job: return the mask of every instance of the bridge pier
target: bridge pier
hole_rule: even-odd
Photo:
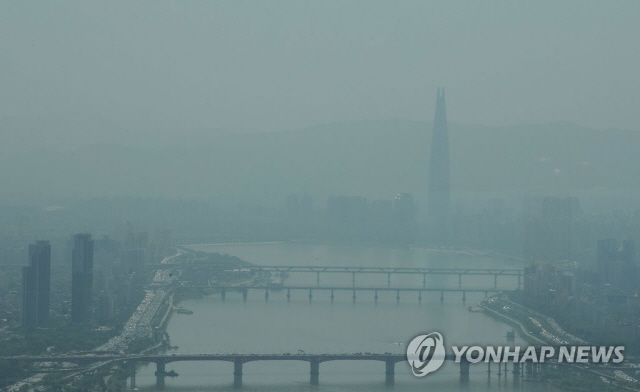
[[[353,290],[353,297],[352,295],[353,302],[355,305],[356,297],[356,290]]]
[[[420,290],[419,292],[418,299],[420,305],[422,301],[422,293]]]
[[[512,372],[516,378],[519,374],[520,376],[520,363],[518,362],[513,362],[513,368]]]
[[[465,375],[468,377],[470,368],[470,364],[468,360],[464,357],[462,357],[460,361],[460,372],[461,378],[464,374]]]
[[[401,291],[397,290],[397,294],[396,299],[398,305],[400,301],[400,292]]]
[[[462,390],[468,390],[469,384],[469,378],[470,364],[465,357],[463,357],[460,362],[460,369],[459,378],[460,386]]]
[[[331,298],[330,296],[331,300],[332,305],[334,301],[334,291],[332,288],[331,293]]]
[[[309,299],[309,303],[313,302],[312,301],[312,296],[313,298],[312,291],[310,288],[308,297]]]
[[[441,291],[441,295],[440,300],[442,304],[444,301],[444,293],[445,292]]]
[[[224,302],[226,298],[226,292],[223,288],[221,291],[221,300]]]
[[[310,384],[313,385],[318,385],[319,383],[319,366],[320,362],[317,360],[311,360],[310,363]]]
[[[513,362],[513,371],[512,369],[513,377],[513,381],[512,381],[514,390],[515,389],[519,389],[520,383],[520,379],[521,367],[519,362]]]
[[[269,291],[267,288],[265,291],[265,301],[268,302],[269,296]]]
[[[242,388],[242,384],[243,364],[242,360],[238,359],[234,359],[234,388],[238,389]]]
[[[467,292],[463,291],[462,300],[463,304],[465,304],[466,300],[466,293]]]
[[[156,362],[157,368],[155,375],[156,373],[156,389],[159,390],[163,390],[165,387],[165,372],[166,370],[164,361],[158,361]]]
[[[385,374],[385,383],[388,387],[394,384],[395,374],[395,364],[396,362],[392,360],[386,360],[385,363],[385,369],[386,367]]]
[[[129,368],[130,384],[131,389],[135,389],[136,387],[136,362],[130,362],[128,365]]]
[[[291,296],[289,287],[287,290],[287,303],[291,302],[290,301]]]
[[[247,301],[248,293],[248,289],[244,289],[243,292],[243,302],[246,302]]]
[[[374,290],[374,302],[377,306],[378,300],[378,290]]]

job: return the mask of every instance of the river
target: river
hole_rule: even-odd
[[[353,304],[350,291],[336,292],[333,304],[329,292],[316,291],[310,303],[307,292],[294,291],[288,304],[285,291],[272,292],[267,302],[261,291],[251,291],[245,304],[240,293],[228,293],[223,303],[219,295],[184,301],[180,304],[195,313],[191,314],[174,314],[167,328],[172,344],[179,346],[178,353],[297,353],[299,349],[309,353],[393,352],[403,353],[407,342],[417,335],[434,331],[442,332],[446,345],[506,344],[506,332],[512,328],[480,312],[470,312],[467,308],[482,301],[484,293],[467,294],[465,304],[460,293],[446,293],[442,303],[439,292],[424,293],[420,305],[416,293],[401,293],[400,304],[396,303],[396,292],[380,292],[377,305],[372,293],[362,292]],[[508,263],[504,258],[412,248],[370,247],[299,243],[263,243],[252,244],[193,245],[192,249],[233,255],[259,265],[320,265],[343,266],[462,268],[522,268],[520,264]],[[272,362],[253,362],[243,365],[243,391],[386,391],[384,362],[327,362],[320,365],[320,386],[309,385],[309,364],[305,362],[276,361]],[[468,383],[460,383],[458,364],[446,362],[440,370],[423,378],[414,378],[407,363],[397,363],[394,391],[434,390],[441,391],[557,391],[546,383],[516,380],[511,373],[499,378],[494,371],[488,379],[485,365],[472,365]],[[233,390],[233,364],[224,362],[178,362],[167,365],[167,371],[175,370],[180,376],[166,379],[166,391],[190,391]],[[155,364],[139,368],[137,379],[138,389],[150,391],[155,389]],[[392,275],[392,287],[421,287],[423,276]],[[427,287],[458,287],[458,276],[427,276]],[[463,276],[463,287],[493,287],[493,276]],[[350,274],[323,274],[320,284],[348,286],[352,284]],[[388,277],[384,274],[357,276],[356,285],[386,286]],[[316,274],[292,274],[286,281],[290,284],[316,284]],[[502,288],[514,288],[517,284],[516,277],[500,277],[497,285]],[[527,345],[517,336],[515,344]]]

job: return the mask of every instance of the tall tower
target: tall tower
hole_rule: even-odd
[[[50,263],[51,249],[48,241],[37,241],[36,244],[29,244],[29,265],[23,268],[23,282],[22,325],[26,327],[39,327],[45,325],[48,320],[50,304]]]
[[[72,257],[72,301],[71,324],[86,324],[92,321],[93,299],[93,241],[90,234],[76,234],[74,237],[74,247]]]
[[[450,174],[449,145],[444,88],[438,88],[432,138],[429,173],[427,214],[430,222],[445,229],[447,228],[450,215]]]

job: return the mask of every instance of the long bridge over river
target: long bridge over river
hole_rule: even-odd
[[[188,361],[220,361],[233,363],[234,387],[242,388],[243,365],[248,362],[261,361],[299,361],[310,362],[310,384],[319,385],[319,379],[320,363],[334,361],[371,361],[384,363],[385,381],[386,385],[393,385],[395,377],[395,367],[397,363],[405,361],[407,357],[403,354],[381,353],[308,354],[301,352],[297,354],[173,354],[169,355],[163,354],[155,355],[133,354],[129,355],[96,353],[79,355],[35,356],[1,356],[0,360],[17,360],[38,363],[75,363],[82,366],[93,364],[105,366],[121,365],[129,371],[132,389],[136,387],[136,366],[140,363],[155,363],[157,368],[156,375],[156,389],[163,389],[165,385],[166,365],[173,362]],[[463,357],[459,363],[461,380],[468,379],[470,363]],[[519,363],[515,362],[513,366],[513,374],[519,374],[521,369]],[[455,361],[455,355],[446,353],[444,360],[449,361]],[[498,375],[500,375],[500,366],[498,366]],[[505,375],[507,369],[505,362]]]
[[[351,274],[353,283],[355,286],[356,279],[356,275],[371,274],[380,274],[387,275],[387,286],[391,287],[391,279],[392,275],[411,275],[418,276],[422,275],[423,279],[423,287],[426,287],[426,279],[427,275],[457,275],[459,286],[462,286],[462,277],[466,275],[485,276],[494,276],[494,288],[497,288],[497,280],[499,276],[512,276],[518,278],[518,288],[520,288],[521,277],[523,272],[521,269],[488,269],[466,268],[421,268],[391,267],[370,267],[316,266],[290,266],[283,265],[279,266],[252,266],[250,270],[255,271],[275,273],[312,273],[316,274],[317,287],[320,285],[320,274]]]
[[[425,289],[427,285],[426,277],[431,275],[440,276],[449,275],[458,276],[458,286],[462,287],[462,280],[463,276],[493,276],[494,280],[494,289],[497,289],[498,281],[498,277],[517,277],[517,288],[520,289],[523,273],[523,269],[488,268],[490,269],[472,268],[430,268],[396,267],[373,267],[351,266],[301,266],[285,265],[263,266],[253,265],[245,269],[249,271],[275,273],[284,273],[288,274],[293,273],[312,274],[316,274],[316,286],[320,286],[321,278],[321,274],[350,274],[352,278],[351,281],[354,287],[356,283],[356,276],[370,274],[381,274],[387,276],[387,287],[391,287],[392,275],[405,275],[422,276],[422,285]],[[169,263],[168,263],[166,264],[148,264],[146,268],[159,269],[173,268],[177,266]]]
[[[366,287],[323,286],[287,285],[252,285],[242,284],[238,285],[188,286],[194,288],[218,290],[224,301],[228,292],[241,292],[243,296],[243,300],[246,301],[250,290],[264,291],[265,300],[268,301],[272,291],[281,292],[286,291],[287,302],[291,300],[292,292],[299,291],[308,292],[308,298],[311,302],[315,292],[330,292],[330,299],[333,304],[336,292],[347,292],[351,293],[354,304],[357,297],[357,293],[368,292],[373,295],[374,300],[377,304],[379,297],[379,292],[395,292],[396,296],[396,302],[399,303],[401,298],[401,293],[413,293],[421,304],[424,293],[435,292],[440,294],[440,300],[444,302],[444,292],[448,293],[453,292],[462,293],[462,300],[466,302],[466,293],[484,293],[486,297],[490,293],[494,293],[502,291],[492,288],[481,287],[473,288],[457,288],[443,287],[437,288],[433,287],[429,288],[413,287],[378,287],[374,286]]]

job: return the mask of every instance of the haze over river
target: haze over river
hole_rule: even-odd
[[[241,293],[228,292],[224,303],[218,294],[180,303],[194,314],[174,314],[168,326],[171,344],[179,346],[178,353],[298,353],[298,349],[310,353],[404,353],[406,343],[419,334],[437,331],[443,334],[447,351],[451,345],[506,344],[506,332],[512,328],[480,312],[471,312],[467,309],[484,299],[484,293],[467,293],[465,305],[459,292],[445,293],[441,304],[439,292],[423,293],[421,306],[415,292],[401,292],[400,304],[396,303],[396,292],[379,292],[378,305],[374,303],[373,292],[359,292],[354,305],[351,291],[337,291],[332,305],[329,291],[314,291],[311,303],[306,291],[292,291],[290,304],[286,298],[286,291],[272,291],[266,303],[263,291],[254,290],[249,292],[247,303],[243,303]],[[522,268],[521,263],[509,263],[503,258],[431,251],[426,249],[352,246],[300,243],[262,243],[248,244],[195,245],[191,249],[233,255],[258,265],[410,267],[457,268]],[[258,362],[246,363],[243,368],[243,391],[360,391],[385,390],[385,364],[381,362],[357,361],[334,361],[320,364],[319,386],[314,387],[309,384],[310,363],[298,361]],[[423,378],[415,378],[406,362],[396,363],[394,391],[432,390],[437,391],[558,391],[545,383],[521,380],[515,385],[512,373],[498,378],[493,365],[490,381],[486,373],[486,364],[471,365],[468,386],[460,383],[458,364],[447,361],[440,370]],[[225,362],[179,362],[167,364],[167,369],[179,372],[178,378],[166,378],[166,390],[189,391],[233,390],[233,364]],[[155,363],[138,369],[137,388],[148,391],[155,389]],[[387,286],[387,274],[365,274],[356,276],[356,286]],[[458,287],[458,276],[427,275],[427,287]],[[391,287],[422,287],[422,276],[392,275]],[[493,287],[493,276],[463,276],[462,288]],[[352,286],[350,274],[321,274],[321,285]],[[316,274],[292,273],[285,284],[316,285]],[[517,284],[516,277],[498,277],[498,288],[514,288]],[[515,344],[526,345],[524,341],[517,337]]]

